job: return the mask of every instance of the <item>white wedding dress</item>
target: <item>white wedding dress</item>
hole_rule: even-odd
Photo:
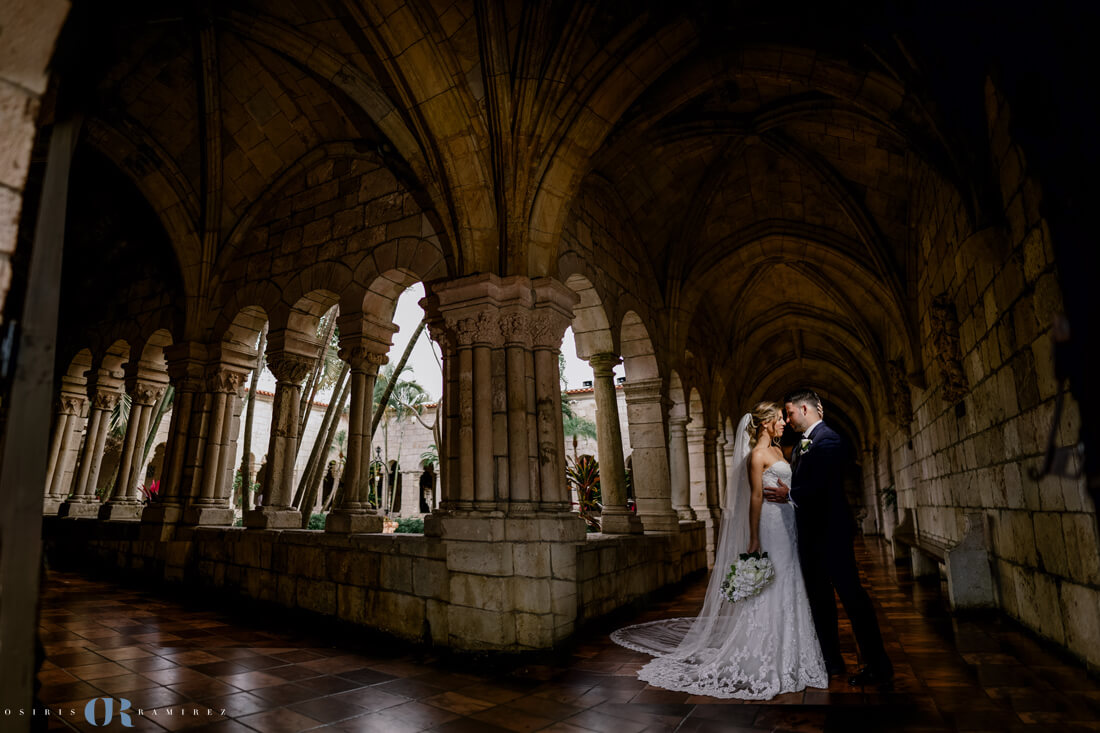
[[[610,638],[625,647],[657,656],[638,672],[638,677],[656,687],[721,698],[761,700],[811,687],[828,688],[828,676],[813,623],[798,559],[794,507],[790,504],[763,503],[759,526],[760,545],[774,563],[775,579],[755,597],[732,604],[720,595],[720,585],[730,566],[748,546],[748,516],[747,440],[740,440],[748,422],[746,414],[739,427],[735,467],[745,478],[730,485],[730,501],[723,513],[719,543],[702,613],[698,617],[663,620],[616,630]],[[776,487],[779,479],[790,486],[791,466],[781,459],[763,471],[763,486]]]

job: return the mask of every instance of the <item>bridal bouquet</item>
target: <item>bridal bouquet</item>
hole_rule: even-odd
[[[769,558],[767,552],[742,553],[738,560],[732,564],[721,585],[721,594],[732,603],[752,597],[760,593],[767,584],[773,580],[775,575],[773,563]]]

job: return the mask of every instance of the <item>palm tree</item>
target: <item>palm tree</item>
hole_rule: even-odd
[[[567,401],[563,400],[563,424],[565,436],[571,436],[575,462],[577,458],[579,438],[596,439],[597,435],[595,423],[588,419],[573,412],[572,408],[565,405]]]

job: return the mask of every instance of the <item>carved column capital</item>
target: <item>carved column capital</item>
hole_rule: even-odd
[[[280,353],[268,354],[267,363],[269,369],[280,383],[287,383],[295,385],[301,385],[315,365],[315,358],[291,352],[282,352]]]
[[[83,396],[68,393],[62,393],[58,400],[58,413],[61,414],[79,417],[82,413],[86,400]]]
[[[167,385],[159,383],[148,382],[143,380],[137,380],[129,391],[133,403],[139,405],[150,406],[156,403],[164,393]]]
[[[687,425],[692,422],[691,418],[687,416],[670,416],[668,419],[668,423],[670,427],[674,427],[683,430],[687,430]]]
[[[217,393],[234,394],[238,396],[244,396],[241,394],[246,378],[246,374],[232,369],[219,368],[209,374],[208,383],[208,387],[209,391]]]
[[[97,388],[92,399],[92,408],[107,411],[113,410],[121,398],[121,394],[115,391],[110,391]]]
[[[499,317],[499,331],[504,344],[508,346],[517,346],[530,347],[532,338],[529,310],[508,309],[502,312]]]
[[[589,359],[589,363],[593,370],[594,376],[598,378],[609,378],[613,376],[613,369],[622,362],[621,358],[617,355],[612,353],[600,353],[592,355]]]

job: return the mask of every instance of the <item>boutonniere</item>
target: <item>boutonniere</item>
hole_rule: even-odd
[[[812,445],[812,440],[808,438],[804,438],[800,440],[799,449],[799,455],[806,453]]]

